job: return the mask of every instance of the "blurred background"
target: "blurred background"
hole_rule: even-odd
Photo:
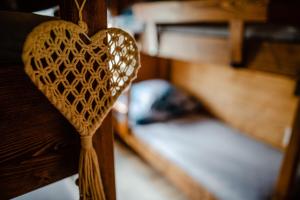
[[[107,5],[108,26],[121,28],[127,31],[136,39],[141,55],[142,66],[137,79],[131,87],[127,89],[115,104],[112,115],[115,139],[114,152],[117,200],[210,200],[214,199],[229,200],[300,199],[300,169],[299,165],[300,137],[299,95],[300,91],[300,3],[296,0],[186,0],[177,1],[108,0]],[[40,16],[60,17],[59,1],[50,0],[2,0],[0,4],[0,12],[7,11],[14,12],[18,19],[18,12],[33,13]],[[49,200],[64,199],[78,199],[76,175],[15,198],[16,200],[39,199]],[[16,41],[8,41],[7,46],[16,46],[16,51],[1,50],[0,61],[7,62],[19,59],[20,48]],[[10,24],[2,13],[2,23]]]

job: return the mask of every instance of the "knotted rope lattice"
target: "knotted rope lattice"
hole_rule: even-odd
[[[128,34],[120,29],[112,28],[100,31],[90,38],[86,35],[87,27],[80,16],[79,25],[62,20],[46,22],[39,25],[29,34],[24,44],[22,56],[26,72],[36,86],[67,119],[74,126],[81,136],[81,148],[79,166],[79,186],[81,199],[106,200],[101,179],[97,156],[92,143],[92,137],[110,110],[113,104],[124,89],[129,86],[132,80],[136,77],[139,66],[139,56],[137,47],[133,38]],[[76,4],[81,14],[84,3],[80,6]]]

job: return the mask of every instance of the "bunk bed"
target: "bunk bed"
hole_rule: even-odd
[[[204,112],[194,113],[195,107],[185,114],[175,118],[166,119],[161,111],[158,116],[153,116],[155,121],[148,116],[143,117],[137,110],[141,110],[148,104],[143,102],[148,95],[155,96],[159,88],[163,88],[167,83],[161,80],[150,80],[137,83],[131,88],[131,102],[129,106],[129,117],[131,140],[125,136],[125,140],[136,150],[144,156],[149,156],[147,151],[151,149],[159,154],[159,157],[166,158],[169,163],[159,167],[163,172],[180,179],[176,171],[164,171],[172,169],[173,164],[183,171],[197,183],[205,188],[214,195],[206,194],[201,197],[201,193],[193,188],[190,188],[193,199],[207,199],[207,195],[211,198],[215,195],[219,199],[268,199],[270,196],[279,171],[282,158],[282,153],[277,149],[256,141],[217,119],[210,116]],[[126,117],[119,112],[115,116],[119,124],[126,122]],[[169,105],[177,114],[179,109],[188,103],[179,102],[177,106],[173,105]],[[151,163],[156,162],[155,166],[164,164],[155,155]],[[127,104],[119,99],[121,105],[116,104],[117,109]],[[139,92],[137,88],[139,88],[144,92]],[[170,98],[176,98],[173,94]],[[157,83],[159,86],[152,86]]]
[[[289,199],[295,178],[299,154],[300,132],[299,100],[297,96],[299,85],[299,44],[293,44],[299,37],[299,31],[293,32],[291,42],[289,32],[284,32],[288,37],[271,39],[263,37],[248,38],[251,28],[265,30],[265,24],[270,18],[268,11],[268,0],[245,8],[243,15],[238,15],[236,6],[224,9],[224,4],[219,4],[220,1],[172,1],[164,2],[139,3],[133,6],[134,15],[146,24],[141,43],[143,55],[141,73],[137,82],[155,78],[163,79],[197,97],[214,117],[205,114],[185,115],[175,119],[143,125],[134,123],[130,117],[133,88],[128,91],[126,100],[122,107],[116,106],[114,116],[114,126],[118,136],[151,165],[164,175],[190,198],[194,200],[203,199]],[[189,28],[183,23],[203,23],[199,34],[189,38]],[[229,67],[230,65],[242,67],[237,69]],[[211,13],[223,13],[218,15],[211,15]],[[247,9],[254,11],[247,13]],[[228,30],[226,24],[230,24]]]

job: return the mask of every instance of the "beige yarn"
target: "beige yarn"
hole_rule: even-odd
[[[113,28],[106,29],[99,32],[90,38],[86,35],[87,27],[84,22],[80,21],[78,25],[63,20],[44,22],[36,27],[28,36],[24,44],[22,58],[25,66],[25,70],[27,74],[38,88],[50,101],[68,120],[77,130],[81,137],[81,148],[79,168],[79,186],[81,199],[105,200],[105,196],[101,179],[98,163],[97,156],[92,144],[92,137],[110,110],[113,104],[124,89],[129,86],[132,80],[136,77],[139,66],[139,55],[137,47],[133,38],[127,33],[119,29]]]

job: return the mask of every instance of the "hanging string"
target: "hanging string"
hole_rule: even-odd
[[[93,147],[92,140],[94,133],[92,133],[85,136],[81,136],[81,147],[79,163],[79,178],[80,200],[104,200],[106,199],[103,186],[101,174],[100,169],[98,163],[97,155]],[[78,14],[79,18],[78,25],[84,29],[87,33],[87,24],[83,21],[82,12],[86,2],[86,0],[84,0],[80,6],[77,0],[74,1],[78,10]]]
[[[87,136],[81,136],[81,146],[79,168],[79,178],[80,200],[88,200],[90,199],[95,200],[104,200],[106,199],[103,186],[101,174],[100,169],[98,163],[97,155],[93,147],[92,140],[94,133]],[[80,6],[77,0],[74,1],[78,10],[78,15],[79,19],[78,24],[81,27],[87,32],[87,24],[83,20],[82,12],[84,7],[86,3],[86,0],[84,0]]]
[[[84,29],[86,32],[87,30],[87,26],[85,22],[83,21],[82,12],[84,7],[86,3],[86,0],[83,0],[82,4],[80,5],[79,6],[78,0],[75,0],[75,3],[78,10],[78,14],[79,18],[78,25]]]
[[[79,21],[83,21],[82,18],[82,12],[86,2],[86,0],[83,0],[82,5],[81,3],[81,7],[79,4],[77,0],[75,0],[76,5],[79,13]]]

